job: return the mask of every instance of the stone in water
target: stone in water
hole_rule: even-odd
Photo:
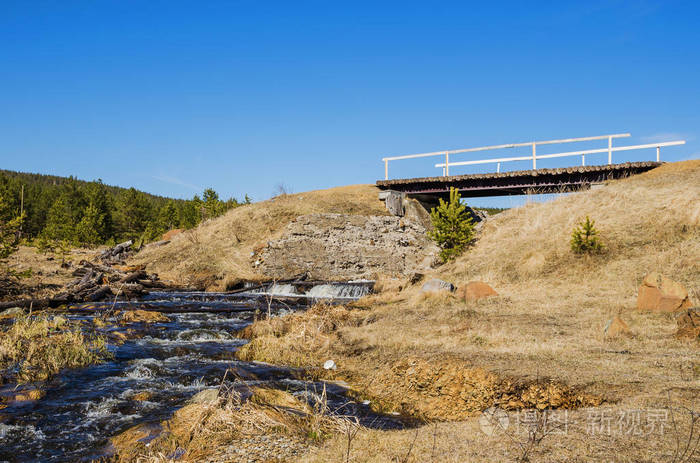
[[[336,365],[334,361],[332,360],[328,360],[324,363],[323,367],[324,369],[329,370],[334,370],[336,369]]]

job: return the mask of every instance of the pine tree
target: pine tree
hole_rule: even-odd
[[[442,248],[440,256],[444,263],[455,258],[462,253],[466,246],[473,240],[474,234],[474,225],[472,217],[466,210],[466,204],[460,203],[460,196],[458,192],[455,188],[450,188],[450,200],[446,203],[441,197],[439,206],[432,209],[430,213],[434,229],[429,232],[429,236]]]
[[[85,210],[82,218],[75,228],[75,237],[79,243],[89,245],[96,245],[105,241],[103,236],[104,230],[105,214],[100,211],[94,204],[90,204]]]
[[[0,262],[2,262],[16,251],[19,243],[18,235],[24,216],[13,211],[11,206],[4,200],[3,196],[0,196]]]
[[[587,215],[585,221],[580,221],[572,232],[570,244],[573,252],[578,254],[593,253],[601,252],[604,247],[598,236],[598,232],[595,227],[595,223]]]
[[[95,209],[90,213],[94,215],[88,220],[95,227],[95,232],[99,240],[93,244],[104,243],[112,237],[114,233],[114,226],[112,214],[113,205],[107,189],[100,179],[95,182],[90,182],[86,187],[86,191],[85,195],[87,200],[88,206]],[[87,207],[84,213],[87,214]]]
[[[153,219],[152,214],[152,206],[147,200],[144,193],[139,191],[134,188],[122,191],[118,198],[118,208],[119,234],[121,239],[134,239],[140,237],[144,232],[149,222]]]
[[[186,229],[194,228],[199,222],[199,214],[197,206],[195,203],[194,199],[182,204],[178,212],[179,226]]]
[[[73,240],[75,237],[75,226],[78,224],[73,222],[73,218],[72,209],[67,195],[62,194],[53,203],[48,212],[47,221],[42,233],[48,238],[54,240]]]
[[[161,207],[158,214],[158,220],[160,227],[164,232],[172,229],[177,227],[179,223],[178,215],[178,211],[175,205],[175,202],[171,200]]]
[[[207,188],[203,193],[203,207],[206,219],[216,218],[224,212],[224,208],[222,203],[219,199],[218,193],[211,188]]]

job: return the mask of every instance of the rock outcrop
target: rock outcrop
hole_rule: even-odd
[[[372,278],[379,274],[395,276],[403,276],[429,269],[436,260],[440,249],[427,237],[425,228],[414,221],[404,218],[389,216],[367,216],[336,214],[311,214],[298,217],[288,225],[280,239],[269,242],[265,248],[252,259],[263,273],[274,278],[283,278],[306,273],[313,279],[345,279]]]
[[[676,312],[690,308],[692,304],[689,298],[687,289],[680,284],[672,280],[657,272],[650,272],[644,279],[639,289],[637,303],[637,309],[661,312]]]
[[[497,296],[498,294],[491,286],[486,283],[479,281],[472,281],[463,286],[459,286],[456,293],[459,298],[468,301],[472,301],[488,297]]]
[[[421,289],[422,292],[427,292],[448,291],[452,292],[455,288],[453,284],[440,279],[434,278],[424,283]]]

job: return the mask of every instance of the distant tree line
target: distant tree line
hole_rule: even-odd
[[[247,196],[240,202],[235,199],[221,200],[216,192],[210,188],[188,200],[174,199],[148,194],[132,188],[120,188],[103,184],[101,180],[87,182],[72,178],[22,173],[0,170],[0,224],[8,224],[15,219],[13,230],[21,239],[35,240],[44,246],[57,242],[69,243],[73,245],[88,245],[111,244],[129,239],[147,241],[159,240],[163,233],[174,228],[188,229],[197,226],[202,221],[222,215],[228,210],[251,201]],[[17,226],[18,216],[21,223]]]

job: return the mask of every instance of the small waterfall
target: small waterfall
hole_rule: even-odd
[[[290,296],[299,295],[294,286],[290,284],[274,284],[265,292],[268,294],[278,296]]]
[[[298,296],[300,295],[296,290],[294,286],[290,284],[279,284],[275,283],[270,286],[266,288],[257,288],[250,291],[249,294],[257,294],[273,296]]]
[[[313,286],[309,283],[303,284],[296,283],[289,284],[275,283],[267,288],[254,289],[247,293],[253,295],[298,298],[321,299],[357,299],[370,293],[375,281],[367,280],[358,280],[344,283],[340,282],[334,283],[320,283]]]
[[[357,299],[369,293],[370,289],[370,285],[346,284],[322,284],[312,287],[309,291],[305,293],[306,296],[311,298],[326,299],[340,299],[342,298]]]

